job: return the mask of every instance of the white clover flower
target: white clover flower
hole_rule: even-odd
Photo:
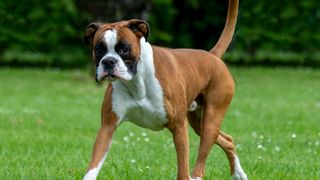
[[[147,138],[143,139],[147,142],[149,141],[149,138]]]
[[[130,137],[126,136],[122,139],[125,141],[129,141],[129,138]]]
[[[297,137],[297,136],[294,132],[291,136],[292,139],[293,137],[293,139]]]
[[[276,146],[275,149],[275,151],[279,152],[280,151],[280,147],[278,146]]]
[[[264,146],[260,144],[256,147],[259,149],[262,149],[263,147]]]
[[[307,152],[310,153],[313,151],[310,149],[308,149]]]
[[[133,159],[129,162],[133,163],[136,163],[136,160]]]
[[[4,109],[0,108],[0,114],[10,114],[10,110],[6,109]]]
[[[147,137],[147,133],[144,132],[140,134],[145,137],[146,135]]]
[[[133,134],[135,133],[131,132],[130,131],[129,136],[133,137],[135,135]]]
[[[234,114],[237,118],[238,117],[242,114],[238,111],[235,111]]]
[[[255,139],[257,137],[257,133],[254,131],[253,130],[252,135]]]

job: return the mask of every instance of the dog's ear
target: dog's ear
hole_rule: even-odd
[[[149,26],[146,21],[137,19],[131,19],[133,20],[129,20],[128,28],[131,29],[138,38],[144,37],[147,42],[150,32]]]
[[[101,26],[101,23],[92,23],[88,25],[84,33],[83,40],[83,41],[85,45],[89,45],[93,43],[94,36],[97,31]]]

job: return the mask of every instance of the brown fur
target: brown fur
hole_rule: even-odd
[[[196,163],[192,173],[192,177],[203,177],[205,173],[205,162],[213,144],[216,143],[225,151],[230,163],[231,173],[234,173],[234,155],[236,155],[232,137],[220,131],[220,126],[234,94],[234,82],[232,77],[226,66],[220,58],[226,50],[232,38],[236,21],[238,4],[238,0],[230,0],[226,25],[221,37],[215,47],[209,52],[203,50],[185,49],[172,49],[153,46],[153,54],[156,76],[163,90],[165,108],[167,115],[168,123],[166,126],[172,133],[177,153],[178,169],[177,179],[189,179],[189,155],[188,132],[188,122],[194,130],[200,137],[200,142],[198,155]],[[119,38],[124,37],[131,42],[136,49],[133,49],[135,55],[140,55],[139,39],[143,36],[147,39],[149,31],[147,24],[139,20],[130,20],[109,24],[100,24],[98,29],[95,25],[89,25],[85,34],[86,38],[94,44],[101,38],[103,32],[110,29],[117,29]],[[93,152],[92,160],[90,164],[89,169],[95,168],[109,147],[111,141],[112,135],[116,128],[117,117],[113,111],[111,102],[112,84],[110,83],[106,92],[102,109],[102,125],[97,137]],[[193,112],[188,112],[188,107],[195,99],[201,107]]]
[[[183,179],[188,178],[188,159],[189,157],[187,148],[182,148],[187,145],[187,110],[189,106],[197,97],[202,96],[204,100],[203,102],[199,101],[200,105],[204,111],[199,113],[203,115],[202,119],[194,112],[189,112],[189,121],[191,125],[200,136],[200,147],[196,166],[193,172],[193,177],[203,177],[204,173],[204,166],[206,158],[212,146],[216,141],[220,133],[220,125],[234,93],[234,84],[231,75],[223,62],[218,58],[210,53],[202,50],[184,49],[170,49],[158,47],[153,47],[156,72],[156,75],[164,91],[165,99],[165,105],[169,122],[167,127],[173,134],[175,139],[179,139],[176,144],[178,158],[185,158],[179,162],[178,179]],[[226,140],[220,137],[219,143],[223,149]],[[186,156],[180,157],[183,153]],[[186,162],[186,164],[181,163]]]

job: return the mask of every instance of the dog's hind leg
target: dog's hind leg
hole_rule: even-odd
[[[233,140],[233,138],[229,135],[221,131],[220,132],[220,133],[217,139],[216,145],[217,144],[224,150],[229,161],[230,166],[231,174],[234,180],[247,180],[247,176],[244,172],[240,164],[240,162],[238,158]]]
[[[210,105],[205,105],[202,120],[201,118],[200,129],[200,144],[197,158],[195,167],[193,171],[192,176],[194,178],[201,178],[204,176],[205,172],[205,165],[207,157],[211,149],[213,144],[215,143],[220,131],[220,124],[222,120],[225,111],[218,111],[213,107]]]
[[[217,139],[216,144],[223,149],[229,161],[231,174],[233,177],[233,179],[241,179],[245,180],[247,176],[246,175],[242,169],[239,159],[238,159],[233,139],[231,136],[221,131],[220,131]],[[201,129],[200,128],[201,115],[202,109],[197,109],[200,111],[196,112],[197,111],[188,112],[188,119],[189,123],[195,132],[197,134],[200,136]]]
[[[203,111],[201,116],[200,125],[200,142],[199,149],[195,166],[192,173],[192,177],[198,177],[202,178],[205,173],[205,164],[209,153],[211,149],[213,144],[215,144],[218,137],[220,133],[220,126],[223,120],[225,113],[227,110],[233,96],[233,81],[228,75],[226,79],[223,84],[210,83],[206,90],[204,91],[203,98],[203,107],[202,105]]]
[[[240,162],[238,158],[233,140],[233,138],[229,135],[221,131],[220,131],[218,136],[217,139],[216,144],[224,150],[229,161],[231,174],[235,180],[245,180],[248,178],[247,177],[242,168],[240,164]],[[198,108],[197,110],[188,112],[188,120],[191,127],[192,127],[196,134],[200,136],[201,130],[201,120],[202,108]]]
[[[201,119],[202,108],[200,108],[194,111],[189,111],[187,115],[188,115],[188,121],[191,127],[192,127],[196,134],[200,136],[201,128],[201,123],[200,125]]]
[[[231,174],[235,180],[244,180],[248,179],[242,168],[240,164],[240,162],[237,156],[236,149],[233,140],[233,138],[229,135],[221,131],[220,131],[217,139],[216,144],[224,150],[229,161]],[[200,136],[201,130],[201,117],[202,107],[200,110],[200,108],[195,111],[188,112],[188,120],[191,127],[192,127],[196,134]]]

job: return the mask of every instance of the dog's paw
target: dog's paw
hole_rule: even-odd
[[[90,170],[89,170],[84,177],[83,180],[96,180],[98,173],[97,168],[95,168]]]
[[[248,180],[247,175],[243,172],[245,171],[239,171],[235,172],[232,176],[232,179],[235,180]]]
[[[193,178],[191,177],[188,179],[193,180],[203,180],[199,177],[197,177]]]

